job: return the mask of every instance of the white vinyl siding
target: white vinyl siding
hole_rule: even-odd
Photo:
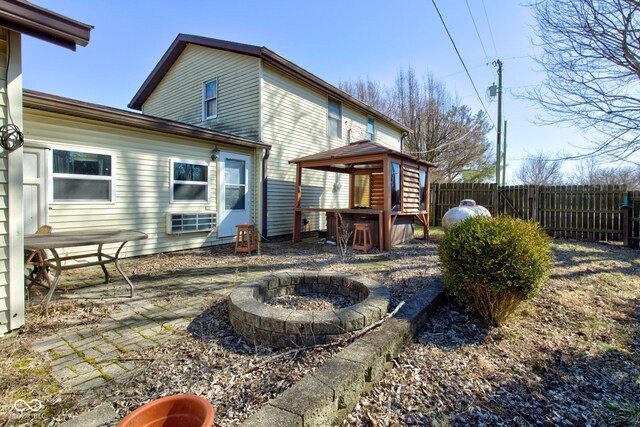
[[[342,133],[341,138],[332,138],[327,135],[329,117],[327,94],[318,90],[287,75],[269,65],[263,64],[262,142],[272,145],[268,166],[268,232],[270,236],[292,233],[296,166],[289,164],[289,160],[345,145],[351,142],[366,139],[367,123],[368,115],[364,112],[353,108],[346,103],[341,103],[341,121]],[[349,175],[303,170],[302,205],[309,207],[348,208]],[[384,125],[376,120],[376,142],[397,150],[400,149],[401,131],[393,127]],[[311,222],[306,229],[315,230],[324,227],[324,215],[310,214],[305,217]]]
[[[230,133],[243,137],[257,139],[259,135],[260,88],[259,59],[244,55],[188,44],[179,57],[143,105],[143,113],[154,116],[169,119]],[[213,76],[217,81],[217,105],[215,118],[203,119],[203,82],[210,82]]]
[[[25,124],[30,130],[26,144],[78,150],[83,149],[99,152],[109,150],[117,159],[114,171],[116,182],[117,202],[109,205],[91,203],[75,204],[56,203],[49,207],[49,222],[55,231],[62,231],[84,229],[90,230],[114,228],[137,230],[148,234],[148,240],[129,242],[124,248],[121,256],[125,257],[194,248],[230,242],[230,239],[218,239],[215,231],[203,231],[180,234],[167,233],[168,214],[204,214],[216,212],[217,195],[217,162],[211,162],[210,158],[214,143],[222,149],[232,149],[253,156],[255,164],[259,158],[252,149],[242,149],[210,140],[206,141],[115,125],[31,109],[25,109]],[[186,159],[208,165],[209,203],[170,203],[170,167],[171,159]],[[251,208],[252,222],[258,223],[258,207],[255,194]],[[250,174],[254,188],[259,187],[256,178],[258,174],[254,169]],[[115,250],[117,245],[109,245],[106,250]],[[74,253],[75,249],[69,249],[68,253]]]
[[[9,314],[9,287],[8,272],[9,268],[8,251],[8,211],[7,196],[8,192],[7,171],[7,160],[5,152],[0,153],[0,335],[8,332]],[[7,30],[0,28],[0,125],[6,124],[6,82],[5,78],[6,74],[7,52]]]

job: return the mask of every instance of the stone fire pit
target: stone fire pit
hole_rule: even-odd
[[[247,282],[239,286],[229,295],[228,304],[230,321],[237,333],[250,342],[279,348],[312,346],[337,341],[380,320],[387,312],[389,301],[389,292],[387,288],[371,280],[350,274],[309,271],[289,271],[263,277],[255,281]],[[317,294],[340,295],[356,300],[355,304],[340,309],[328,310],[297,310],[277,307],[267,304],[273,298],[292,294],[303,295]]]

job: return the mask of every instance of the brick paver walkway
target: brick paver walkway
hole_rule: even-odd
[[[127,359],[127,353],[138,349],[156,346],[171,340],[177,330],[183,330],[192,320],[206,309],[205,305],[212,294],[228,294],[236,284],[264,273],[241,273],[234,269],[218,269],[210,274],[194,276],[183,276],[150,280],[135,280],[136,296],[132,299],[124,297],[114,298],[114,294],[127,292],[127,286],[122,281],[101,285],[93,285],[74,290],[65,295],[66,299],[95,300],[118,303],[109,318],[96,325],[71,327],[56,334],[37,341],[33,345],[33,349],[48,356],[51,361],[52,375],[60,382],[61,386],[79,391],[88,391],[109,381],[126,382],[135,372],[135,365]]]

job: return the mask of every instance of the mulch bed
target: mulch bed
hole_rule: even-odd
[[[555,241],[556,262],[550,281],[538,297],[523,305],[504,327],[490,328],[474,319],[453,303],[442,306],[413,344],[394,361],[394,367],[370,393],[365,396],[344,424],[364,426],[405,425],[633,425],[640,415],[640,335],[637,328],[640,317],[640,253],[609,245]],[[60,421],[111,398],[121,416],[149,401],[165,395],[184,392],[195,393],[210,399],[216,410],[216,426],[238,425],[266,402],[332,357],[342,346],[276,352],[240,339],[229,325],[224,297],[212,294],[208,308],[185,330],[178,330],[170,343],[126,355],[140,367],[138,375],[123,383],[104,388],[96,400],[88,406],[77,407],[77,396],[57,393],[59,412],[51,413],[48,418],[19,420],[30,425],[47,425],[49,421]],[[333,247],[314,242],[291,246],[288,242],[263,244],[259,256],[241,257],[231,256],[228,246],[127,259],[125,269],[135,272],[137,282],[158,274],[179,276],[191,267],[201,272],[211,267],[227,267],[241,271],[275,271],[298,268],[362,274],[389,286],[392,295],[390,310],[425,287],[441,280],[436,242],[413,241],[388,254],[358,254],[343,263]],[[41,333],[65,327],[65,318],[72,324],[99,322],[113,307],[77,304],[59,306],[55,325],[42,321],[19,338],[21,344]],[[37,397],[38,375],[17,383],[9,381],[10,373],[5,371],[3,395],[10,397],[21,391]],[[21,360],[33,360],[21,345]],[[308,299],[297,304],[326,304]],[[8,409],[4,400],[0,413]],[[2,347],[13,346],[7,340]]]
[[[359,426],[402,425],[537,425],[598,426],[605,425],[640,426],[640,335],[638,325],[640,318],[640,253],[608,245],[555,242],[556,266],[544,290],[534,299],[520,308],[515,316],[505,326],[491,328],[470,316],[454,303],[442,306],[415,341],[394,363],[394,367],[370,393],[364,397],[348,419],[348,423]]]

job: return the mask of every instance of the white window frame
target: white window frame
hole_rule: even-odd
[[[202,116],[203,120],[205,120],[217,118],[218,114],[218,92],[219,82],[217,77],[203,82],[202,87]],[[211,98],[206,98],[206,88],[208,84],[213,83],[211,82],[216,82],[215,89],[215,95]],[[215,110],[215,114],[208,116],[207,114],[207,110],[206,106],[208,101],[215,101],[216,108]]]
[[[367,118],[366,131],[366,137],[371,141],[375,141],[376,129],[376,122],[374,118],[370,117]],[[370,133],[369,129],[369,126],[370,122],[372,125],[372,130]]]
[[[116,178],[115,174],[116,168],[116,157],[113,152],[74,147],[53,146],[49,158],[49,174],[50,191],[48,197],[50,204],[91,204],[112,205],[116,203]],[[53,152],[57,150],[90,154],[107,155],[111,158],[111,176],[102,176],[77,174],[59,173],[54,173],[54,164],[53,166],[54,157]],[[102,181],[110,181],[110,200],[92,199],[54,199],[55,188],[54,181],[55,178],[91,180]]]
[[[342,139],[342,114],[343,116],[342,103],[334,98],[329,97],[327,101],[327,136],[331,138]],[[338,120],[338,135],[334,136],[330,134],[330,126],[329,124],[331,120]],[[337,104],[340,108],[340,115],[341,116],[337,117],[331,114],[330,105],[332,102]]]
[[[211,181],[209,162],[203,161],[180,159],[170,159],[170,180],[169,184],[170,194],[170,203],[181,204],[206,204],[210,203],[211,193],[210,183]],[[175,180],[174,177],[174,163],[181,163],[204,166],[206,167],[206,182]],[[206,192],[207,200],[174,200],[174,184],[178,184],[201,185],[206,186],[207,191]]]

